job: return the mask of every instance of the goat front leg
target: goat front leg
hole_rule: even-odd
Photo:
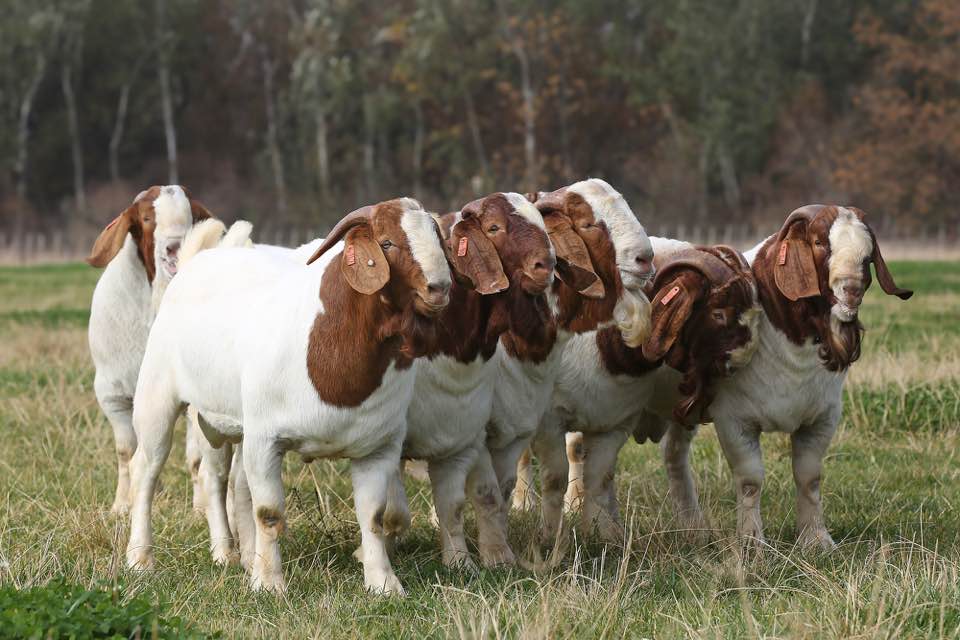
[[[409,525],[409,512],[404,512],[395,496],[391,497],[391,491],[396,491],[396,484],[399,480],[400,456],[400,441],[366,457],[351,461],[351,472],[356,513],[361,533],[360,561],[363,565],[365,586],[369,591],[387,594],[404,595],[404,591],[392,568],[389,556],[389,538],[403,531]]]
[[[203,457],[204,447],[209,445],[198,424],[199,417],[197,409],[193,405],[187,407],[186,418],[186,466],[191,476],[192,488],[192,504],[193,510],[199,513],[206,513],[207,505],[207,499],[200,476],[200,468]]]
[[[466,498],[465,491],[467,475],[474,466],[481,443],[442,460],[430,460],[428,468],[441,542],[442,559],[445,565],[452,567],[474,568],[474,563],[470,556],[464,535],[463,514]]]
[[[796,499],[797,526],[800,547],[831,551],[836,546],[824,523],[820,488],[823,459],[835,432],[838,419],[831,419],[815,427],[804,427],[791,435],[792,465],[797,494]]]
[[[615,475],[617,458],[620,450],[628,438],[628,434],[620,429],[604,433],[584,433],[584,494],[581,523],[582,533],[587,536],[595,531],[604,542],[617,543],[623,541],[623,528],[619,518],[619,511],[616,504],[615,487]]]
[[[467,477],[467,491],[475,510],[479,538],[478,543],[482,563],[487,567],[506,566],[516,565],[516,558],[507,540],[507,503],[503,500],[499,482],[494,469],[490,453],[486,446],[481,445],[473,467]]]
[[[279,547],[279,538],[285,527],[285,515],[284,494],[281,473],[283,452],[276,442],[268,438],[252,438],[248,436],[245,440],[242,460],[251,498],[251,510],[254,516],[255,540],[250,581],[253,591],[266,590],[281,594],[286,590]]]
[[[539,429],[532,442],[532,446],[540,463],[541,477],[541,500],[542,522],[540,537],[543,544],[553,544],[557,539],[562,528],[563,517],[564,495],[568,488],[569,467],[565,444],[565,432],[562,422],[556,412],[548,411],[542,421]]]
[[[762,452],[759,441],[760,431],[755,428],[749,428],[739,423],[719,420],[715,422],[718,439],[732,473],[737,494],[737,533],[742,542],[750,546],[760,546],[764,540],[760,506],[764,471]]]
[[[530,438],[518,438],[502,449],[492,450],[488,449],[492,465],[497,478],[503,504],[508,505],[512,504],[512,497],[517,481],[517,472],[519,460],[530,444]],[[504,508],[502,515],[503,525],[506,530],[507,524],[508,509]]]
[[[243,461],[243,447],[242,442],[234,446],[233,460],[229,478],[229,483],[234,487],[228,499],[228,514],[233,513],[230,519],[231,525],[231,532],[239,547],[241,565],[248,574],[252,574],[256,540],[256,526],[253,511],[252,499]]]
[[[132,420],[132,399],[118,394],[113,390],[113,386],[97,376],[94,386],[97,399],[113,430],[118,472],[115,498],[110,511],[118,515],[126,514],[130,508],[132,497],[130,464],[137,447],[137,437]]]
[[[584,455],[583,434],[579,432],[569,432],[565,434],[566,448],[566,453],[569,467],[567,487],[564,497],[564,510],[571,513],[576,513],[581,509],[584,492],[583,474],[584,470]]]
[[[689,462],[690,445],[697,429],[690,429],[671,420],[661,442],[661,451],[669,484],[669,493],[673,503],[674,513],[679,520],[682,527],[693,534],[706,531],[708,526],[700,505],[697,489]]]

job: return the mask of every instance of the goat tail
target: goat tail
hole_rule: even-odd
[[[221,247],[241,247],[245,248],[254,246],[250,238],[254,226],[250,222],[243,220],[237,220],[228,230],[218,246]]]
[[[208,218],[192,226],[186,235],[179,252],[178,261],[180,269],[200,251],[217,246],[226,229],[223,222],[215,218]]]

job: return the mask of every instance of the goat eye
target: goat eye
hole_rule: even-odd
[[[723,325],[726,321],[726,317],[724,312],[719,310],[712,311],[712,316],[715,321]]]
[[[586,222],[581,225],[582,230],[583,229],[589,229],[594,227],[594,224],[590,222]]]
[[[494,224],[495,225],[491,225],[488,229],[488,233],[492,234],[496,232],[500,229],[498,225]]]
[[[381,248],[385,250],[387,250],[393,246],[393,243],[389,240],[385,240],[380,243]]]
[[[822,246],[822,243],[820,239],[816,239],[814,243],[817,247]]]

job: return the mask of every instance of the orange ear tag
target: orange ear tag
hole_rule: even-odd
[[[355,250],[354,245],[347,245],[345,252],[346,261],[348,266],[354,265],[356,261]]]
[[[781,243],[778,259],[778,265],[783,265],[786,263],[786,259],[788,246],[786,243]]]
[[[661,304],[665,306],[675,298],[679,294],[680,290],[680,286],[674,286],[661,300]]]
[[[457,256],[461,257],[465,256],[467,252],[468,241],[468,237],[462,237],[459,242],[458,247]]]

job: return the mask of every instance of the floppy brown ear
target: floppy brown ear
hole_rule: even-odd
[[[696,293],[690,291],[684,283],[683,277],[677,276],[660,288],[651,304],[651,333],[642,346],[642,353],[647,360],[654,361],[664,358],[679,336],[685,323],[690,316],[695,301]]]
[[[214,216],[198,201],[191,198],[189,199],[193,223],[195,224],[205,219],[211,218]]]
[[[503,270],[502,263],[494,245],[486,236],[476,223],[463,221],[453,227],[449,246],[451,263],[456,274],[469,279],[476,291],[484,295],[503,291],[509,287],[509,281]]]
[[[358,292],[367,295],[375,293],[384,287],[389,280],[390,270],[385,256],[380,246],[373,238],[371,229],[367,224],[353,229],[347,234],[341,258],[341,271],[352,288]]]
[[[93,267],[103,268],[113,259],[122,247],[134,221],[137,205],[136,201],[106,226],[96,240],[90,254],[85,261]]]
[[[576,234],[568,218],[555,210],[542,215],[550,241],[553,245],[557,260],[556,275],[564,283],[588,298],[600,299],[605,296],[605,288],[598,276],[583,240]]]
[[[781,293],[791,301],[820,295],[819,282],[812,249],[804,236],[807,221],[799,219],[789,225],[785,233],[781,232],[779,243],[774,245],[776,252],[774,256],[774,280]]]
[[[871,238],[873,244],[873,248],[871,257],[876,273],[878,282],[885,293],[889,295],[895,295],[904,300],[909,299],[913,294],[912,290],[903,289],[897,286],[889,270],[881,253],[878,240],[872,228],[866,220],[866,213],[859,208],[849,207],[866,226]]]
[[[913,290],[904,289],[897,286],[889,270],[881,253],[878,242],[872,230],[870,230],[871,237],[873,241],[872,261],[873,261],[878,281],[883,291],[889,295],[894,295],[904,300],[909,299],[913,294]]]

